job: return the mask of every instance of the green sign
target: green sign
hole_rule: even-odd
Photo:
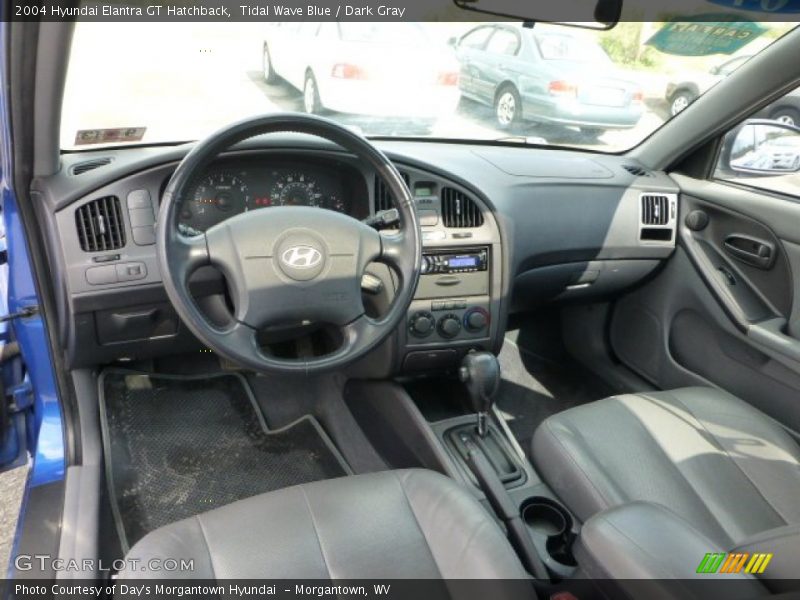
[[[682,17],[667,23],[645,43],[664,53],[682,56],[703,56],[717,54],[733,54],[744,46],[764,33],[768,29],[757,23],[746,21],[731,21],[729,15],[721,14],[709,14],[690,18]]]

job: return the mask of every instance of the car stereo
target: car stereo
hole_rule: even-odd
[[[457,251],[439,251],[427,252],[423,254],[421,269],[421,274],[436,274],[459,273],[483,271],[487,271],[488,251],[485,247],[480,249],[465,251],[461,250]]]

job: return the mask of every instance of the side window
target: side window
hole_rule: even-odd
[[[754,188],[788,195],[800,198],[800,89],[799,87],[762,110],[726,135],[723,143],[714,177],[720,180],[732,182]]]
[[[495,31],[486,48],[488,53],[502,55],[516,55],[520,44],[518,35],[514,32],[503,28]]]
[[[462,47],[472,49],[482,49],[484,46],[492,31],[492,27],[481,27],[466,34],[460,41],[459,46]]]

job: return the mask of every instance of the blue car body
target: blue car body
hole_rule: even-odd
[[[19,315],[9,319],[0,336],[0,344],[19,343],[20,354],[1,366],[5,393],[14,399],[9,429],[5,432],[6,443],[0,461],[0,470],[24,464],[30,454],[30,466],[15,538],[13,556],[18,548],[30,498],[38,489],[63,483],[67,464],[63,413],[54,371],[54,363],[45,322],[38,310],[40,298],[33,272],[28,238],[21,216],[14,187],[12,134],[10,121],[8,86],[0,86],[0,189],[8,268],[3,271],[7,293],[5,309],[8,315]],[[9,22],[1,22],[0,29],[0,52],[6,54]],[[0,77],[7,82],[6,61],[0,61]],[[11,563],[7,577],[13,577],[14,567]]]

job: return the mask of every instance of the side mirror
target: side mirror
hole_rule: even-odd
[[[770,176],[800,172],[800,128],[779,122],[766,120],[752,120],[745,123],[734,135],[729,147],[723,149],[725,160],[723,166],[733,173],[751,176]]]

